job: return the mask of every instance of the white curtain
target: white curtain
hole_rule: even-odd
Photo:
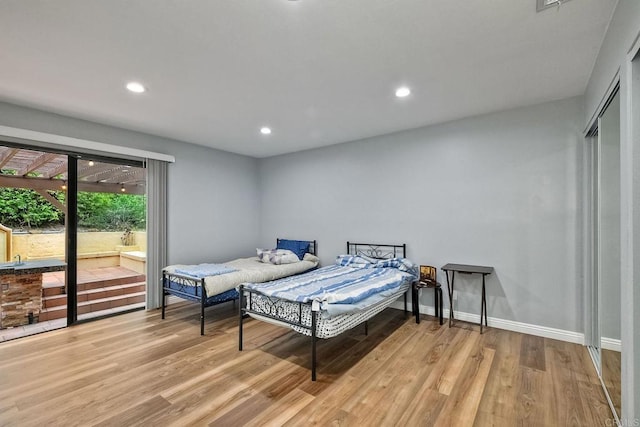
[[[148,159],[147,164],[147,278],[146,309],[151,310],[161,306],[162,290],[162,268],[166,266],[167,260],[167,183],[168,163],[163,161]]]

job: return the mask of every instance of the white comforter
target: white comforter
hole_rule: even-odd
[[[316,267],[319,262],[319,258],[311,254],[307,253],[302,261],[289,264],[276,265],[262,262],[256,257],[238,259],[223,263],[225,265],[237,270],[237,271],[215,276],[205,277],[205,285],[208,297],[219,294],[234,288],[240,284],[246,282],[259,283],[274,280],[301,273]],[[183,265],[173,265],[165,268],[164,271],[175,274],[176,269],[183,269],[189,266]]]

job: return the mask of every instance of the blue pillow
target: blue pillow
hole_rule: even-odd
[[[295,253],[301,261],[304,257],[304,255],[309,251],[310,242],[306,241],[280,239],[277,244],[277,249],[286,249],[291,251]]]

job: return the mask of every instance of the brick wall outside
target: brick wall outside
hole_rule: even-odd
[[[42,273],[34,273],[13,275],[15,274],[0,275],[0,328],[6,328],[28,324],[28,314],[32,313],[36,321],[42,308]]]

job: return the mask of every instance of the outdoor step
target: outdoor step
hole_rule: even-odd
[[[64,283],[63,285],[59,285],[53,286],[50,285],[46,287],[43,284],[43,296],[46,297],[60,295],[64,295],[65,293],[65,288]]]
[[[43,308],[50,308],[59,306],[66,305],[67,301],[67,295],[65,294],[58,294],[60,295],[45,296],[42,301]]]
[[[78,283],[78,291],[83,291],[100,288],[105,288],[115,286],[130,284],[141,282],[146,280],[146,275],[130,275],[132,276],[127,276],[109,279],[95,281],[83,283]]]
[[[78,301],[78,315],[113,309],[119,307],[140,303],[144,304],[145,300],[145,291],[137,292],[86,301],[82,302]],[[51,320],[66,317],[67,305],[61,305],[43,308],[39,317],[39,321]]]
[[[142,303],[138,303],[126,305],[104,310],[97,311],[86,314],[78,315],[78,319],[81,320],[103,316],[111,315],[123,311],[137,309],[146,307],[143,301]]]
[[[135,293],[127,294],[97,299],[85,302],[78,302],[78,315],[82,314],[109,309],[125,305],[140,303],[144,303],[145,299],[145,292],[137,292]]]
[[[142,282],[146,280],[146,276],[143,274],[134,274],[130,275],[108,279],[91,281],[91,282],[78,283],[78,291],[83,291],[100,288],[105,288],[113,286],[126,285]],[[57,281],[52,283],[43,283],[43,291],[45,296],[64,294],[65,285]]]
[[[105,288],[92,289],[78,292],[77,299],[79,303],[82,302],[91,301],[103,298],[111,297],[134,293],[143,292],[146,290],[146,282],[138,282],[136,283],[121,285],[116,285]],[[66,305],[67,301],[67,294],[58,294],[56,295],[45,295],[43,299],[43,307],[50,308],[62,305]]]
[[[67,313],[66,305],[60,305],[62,306],[57,306],[49,308],[43,308],[40,313],[38,317],[38,321],[40,322],[57,319],[64,318],[66,317]]]
[[[99,288],[78,292],[78,301],[89,301],[98,299],[142,292],[146,292],[146,282],[137,282],[128,284],[109,286],[111,287]]]
[[[105,267],[103,268],[88,270],[80,270],[78,278],[78,291],[81,291],[118,285],[122,285],[145,281],[146,276],[124,267]],[[45,295],[54,295],[62,293],[65,285],[65,272],[53,272],[43,274],[43,287],[45,290]]]

